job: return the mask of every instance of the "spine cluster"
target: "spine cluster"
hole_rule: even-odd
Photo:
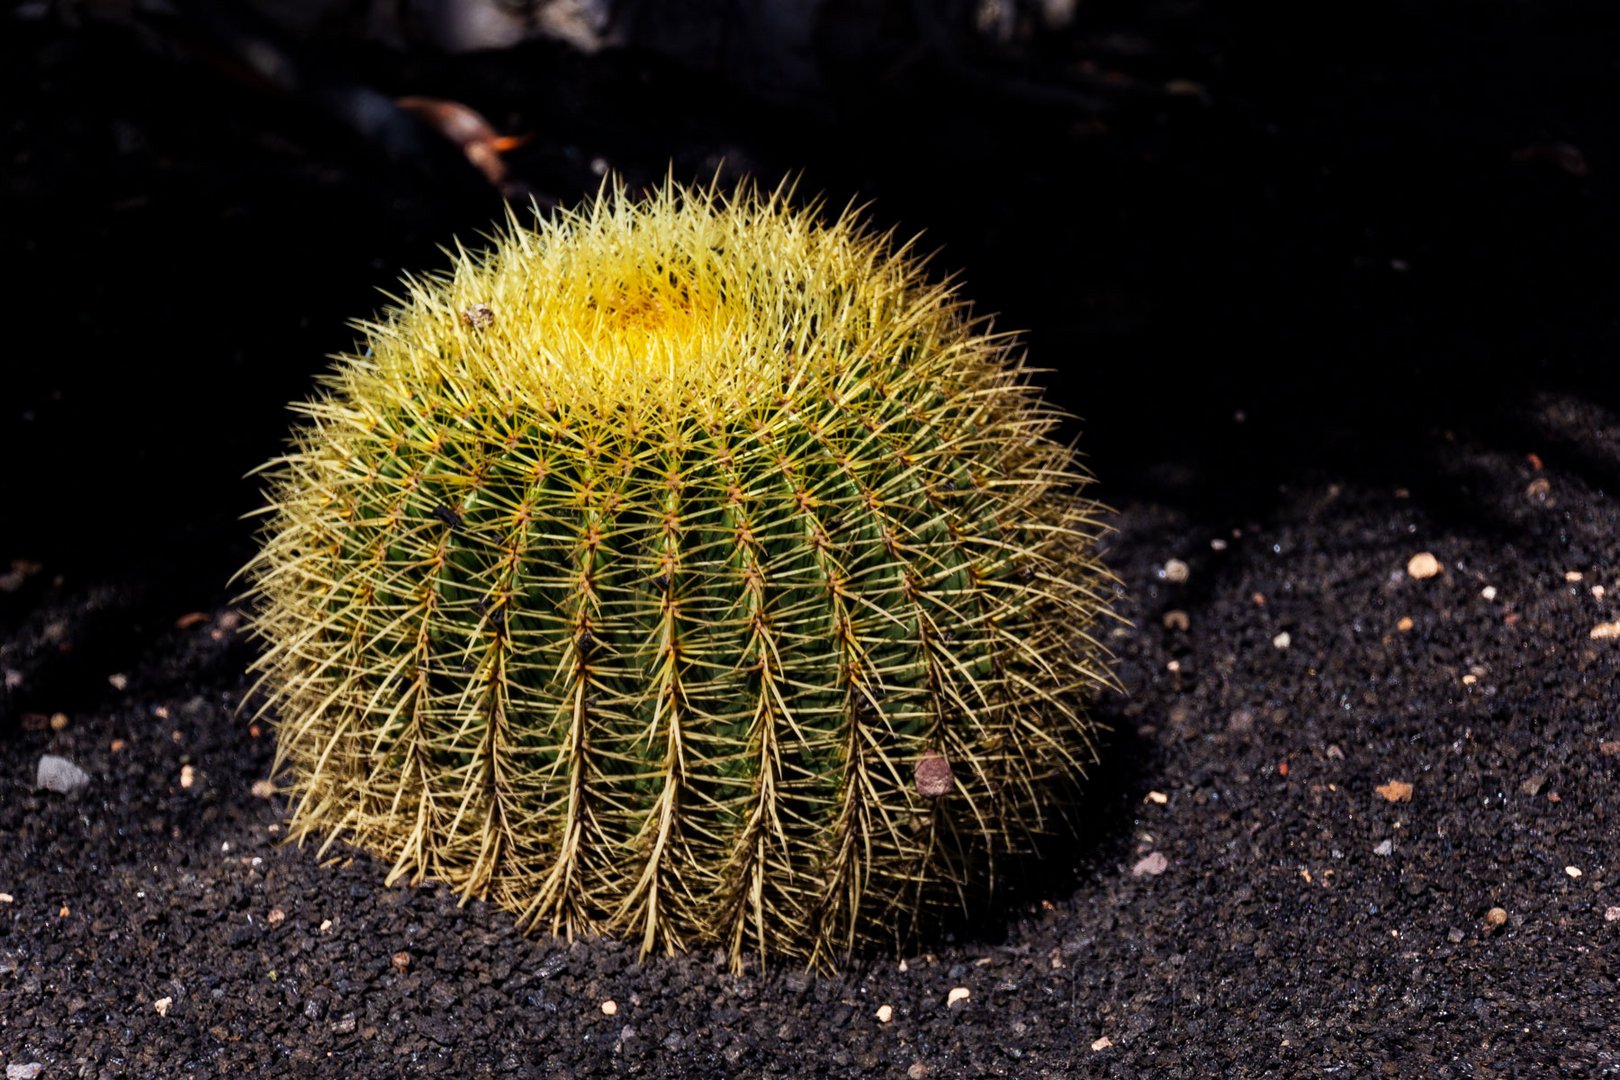
[[[1029,387],[1012,342],[977,325],[950,290],[928,284],[914,262],[845,218],[826,226],[772,198],[669,189],[645,202],[613,194],[531,230],[513,225],[493,252],[425,282],[366,332],[367,350],[342,360],[273,475],[265,546],[252,566],[266,700],[279,716],[280,767],[293,798],[293,834],[342,838],[390,862],[390,881],[433,878],[515,910],[525,924],[553,932],[628,935],[646,951],[721,947],[731,958],[783,956],[822,965],[985,891],[996,860],[1049,830],[1053,799],[1091,753],[1082,692],[1109,679],[1093,634],[1109,583],[1092,550],[1099,527],[1072,452],[1048,437],[1057,420]]]

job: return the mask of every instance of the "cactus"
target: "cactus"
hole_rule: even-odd
[[[412,280],[378,320],[356,324],[365,347],[338,360],[285,455],[271,462],[263,546],[250,566],[263,700],[277,715],[277,769],[291,797],[290,836],[346,840],[392,864],[388,882],[432,878],[515,911],[526,928],[630,936],[647,952],[720,948],[736,969],[750,955],[827,966],[867,943],[906,937],[927,919],[987,894],[997,863],[1053,830],[1066,786],[1093,754],[1085,692],[1112,679],[1095,632],[1112,582],[1096,558],[1097,510],[1073,451],[1049,437],[1060,418],[1032,389],[1016,340],[977,320],[951,284],[930,283],[913,252],[844,215],[792,208],[788,193],[665,186],[639,200],[612,186],[580,210],[504,229],[486,254],[456,253],[449,273]]]

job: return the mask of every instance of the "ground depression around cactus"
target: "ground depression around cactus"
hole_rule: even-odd
[[[719,947],[731,956],[829,964],[863,943],[901,939],[942,906],[975,901],[992,886],[997,859],[1025,851],[1055,824],[1056,802],[1090,754],[1085,692],[1110,677],[1094,633],[1110,583],[1094,557],[1095,510],[1072,452],[1048,437],[1058,420],[1028,385],[1016,343],[978,323],[950,288],[930,283],[914,258],[845,215],[833,221],[748,189],[729,195],[670,186],[640,201],[612,189],[584,209],[505,230],[489,253],[459,256],[446,275],[414,280],[327,378],[286,456],[273,463],[263,550],[252,565],[265,700],[277,718],[281,775],[292,796],[293,834],[349,841],[392,863],[391,880],[433,878],[507,906],[536,929],[630,935],[648,951]]]

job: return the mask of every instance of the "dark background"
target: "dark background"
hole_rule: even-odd
[[[914,234],[1003,327],[1022,328],[1056,402],[1084,419],[1083,446],[1113,493],[1167,480],[1155,466],[1196,456],[1204,468],[1178,495],[1217,508],[1273,497],[1248,481],[1260,463],[1375,470],[1422,452],[1413,437],[1428,428],[1465,426],[1513,440],[1511,406],[1534,389],[1572,386],[1613,398],[1617,300],[1615,99],[1620,90],[1620,10],[1609,4],[1472,2],[1321,5],[1102,2],[1080,5],[1066,27],[1025,26],[1009,45],[946,59],[916,45],[922,31],[899,10],[877,35],[819,42],[818,85],[782,92],[727,78],[734,57],[613,49],[592,57],[544,40],[475,56],[396,51],[348,37],[277,38],[311,75],[293,92],[261,86],[202,25],[11,17],[0,48],[5,84],[3,232],[10,312],[0,397],[0,555],[44,560],[77,574],[158,573],[200,605],[246,552],[256,485],[242,474],[276,452],[297,398],[401,273],[443,265],[438,245],[475,239],[501,213],[499,196],[443,145],[404,159],[349,129],[320,103],[323,82],[464,101],[528,143],[507,157],[515,181],[543,199],[574,205],[598,187],[593,159],[634,184],[752,174],[769,185],[790,174],[833,206],[863,200],[876,224]]]
[[[1620,256],[1615,248],[1620,170],[1620,6],[1600,2],[1266,3],[1149,0],[1060,2],[822,3],[810,37],[776,40],[743,3],[632,4],[620,45],[592,53],[540,38],[476,55],[384,46],[335,23],[311,34],[185,0],[165,15],[139,5],[14,3],[0,14],[0,289],[0,668],[0,934],[0,1060],[64,1075],[347,1074],[934,1077],[1119,1075],[1611,1075],[1620,1064],[1620,892],[1620,650],[1594,632],[1620,618]],[[1017,328],[1117,512],[1104,557],[1120,578],[1119,694],[1096,705],[1111,731],[1089,783],[1085,830],[988,920],[831,977],[725,972],[706,956],[636,962],[631,945],[521,937],[508,914],[433,889],[383,888],[384,867],[279,844],[284,800],[262,794],[273,734],[238,711],[252,654],[227,580],[253,551],[254,467],[279,452],[298,401],[402,273],[445,265],[440,245],[475,238],[502,214],[502,194],[445,141],[387,104],[402,94],[458,100],[526,143],[506,155],[508,194],[571,206],[597,190],[603,165],[627,182],[785,177],[921,242],[1001,328]],[[43,753],[68,756],[89,774],[79,797],[35,789]],[[1405,570],[1415,552],[1433,551],[1442,572],[1419,580]],[[1377,793],[1393,778],[1415,785],[1408,803]]]

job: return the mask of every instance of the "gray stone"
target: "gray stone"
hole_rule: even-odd
[[[6,1080],[34,1080],[43,1073],[44,1064],[36,1061],[24,1064],[7,1064],[6,1069]]]
[[[89,777],[81,768],[65,758],[47,754],[42,756],[39,760],[36,779],[36,788],[54,791],[65,794],[71,794],[80,790],[88,785]]]

